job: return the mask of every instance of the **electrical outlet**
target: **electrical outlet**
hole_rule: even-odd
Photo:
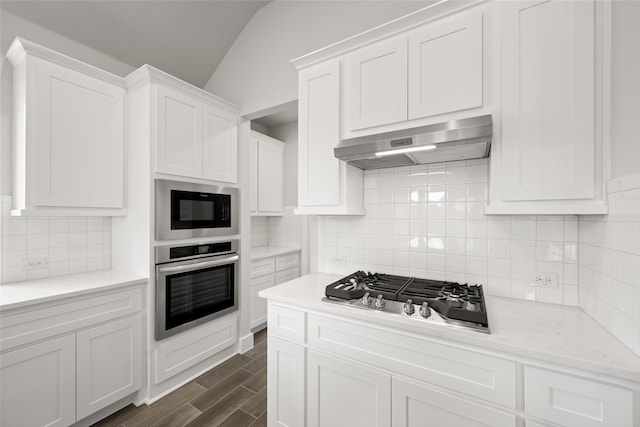
[[[347,257],[343,255],[336,255],[334,258],[334,260],[335,264],[340,265],[346,265],[347,263]]]
[[[553,272],[529,272],[529,286],[541,287],[554,288],[558,287],[557,273]]]
[[[46,268],[47,262],[47,258],[31,258],[29,259],[23,259],[22,262],[22,270],[25,271],[37,270]]]

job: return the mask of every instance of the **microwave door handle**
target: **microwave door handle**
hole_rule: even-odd
[[[238,254],[233,256],[218,260],[206,261],[193,264],[184,265],[178,266],[167,266],[159,267],[158,272],[161,273],[168,273],[183,272],[205,268],[209,267],[213,267],[233,263],[239,259]]]

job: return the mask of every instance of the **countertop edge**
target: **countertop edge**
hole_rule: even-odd
[[[131,286],[142,285],[148,282],[148,278],[114,270],[102,270],[93,272],[61,276],[28,281],[0,284],[0,296],[8,292],[29,292],[36,293],[48,287],[47,282],[56,283],[50,287],[58,286],[58,289],[51,289],[49,294],[41,296],[26,297],[14,302],[4,303],[0,300],[0,314],[16,309],[47,303],[59,300]],[[76,283],[76,286],[70,286],[66,289],[59,284],[65,280]],[[83,280],[87,282],[85,286],[79,285]],[[108,280],[107,276],[112,276]]]
[[[251,261],[267,258],[291,253],[300,252],[302,248],[292,247],[263,246],[261,247],[251,248],[251,254],[250,259]]]

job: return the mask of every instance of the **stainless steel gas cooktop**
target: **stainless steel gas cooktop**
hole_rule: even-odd
[[[326,286],[324,301],[364,310],[372,310],[409,318],[430,323],[470,329],[490,334],[482,285],[472,285],[410,277],[358,271]]]

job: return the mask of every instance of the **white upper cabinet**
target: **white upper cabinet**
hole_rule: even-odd
[[[601,143],[595,132],[602,120],[596,115],[596,102],[598,82],[602,78],[597,72],[596,42],[600,36],[596,31],[596,1],[549,1],[501,2],[501,125],[502,135],[492,156],[491,201],[486,213],[560,214],[606,213],[606,205],[602,202]]]
[[[393,38],[384,40],[355,50],[344,57],[346,69],[343,95],[345,124],[342,138],[387,131],[391,128],[370,129],[395,124],[395,128],[408,126],[406,121],[453,113],[483,107],[483,17],[481,12],[473,12],[430,22]]]
[[[236,113],[225,111],[208,104],[203,104],[203,125],[202,170],[203,178],[218,181],[237,183],[237,151],[238,137],[237,133],[238,125],[238,117]]]
[[[296,214],[328,214],[335,215],[346,214],[363,215],[363,176],[362,171],[335,158],[333,150],[340,140],[340,63],[336,60],[301,69],[298,76],[299,92],[299,150],[298,155],[299,193],[298,197],[299,205]]]
[[[15,215],[124,215],[124,102],[125,92],[123,79],[53,51],[21,39],[16,39],[6,55],[14,67],[14,130],[13,195]]]
[[[237,143],[238,112],[236,107],[225,101],[149,66],[144,66],[129,77],[130,81],[137,81],[139,75],[147,73],[155,87],[155,133],[156,173],[231,183],[237,183]]]
[[[161,85],[157,85],[156,96],[157,100],[156,109],[157,118],[156,137],[156,172],[178,175],[196,177],[202,177],[202,102],[186,94]]]
[[[410,34],[408,40],[408,120],[417,119],[449,112],[455,112],[483,106],[483,58],[482,13],[475,13],[460,17],[456,17],[431,24]]]
[[[348,92],[347,97],[349,101],[350,127],[352,131],[407,120],[407,37],[400,37],[378,43],[365,49],[359,50],[350,55],[347,60],[350,71],[350,78],[349,83],[345,88]]]
[[[283,212],[284,174],[284,143],[270,137],[251,131],[251,215],[277,216],[281,216]]]

